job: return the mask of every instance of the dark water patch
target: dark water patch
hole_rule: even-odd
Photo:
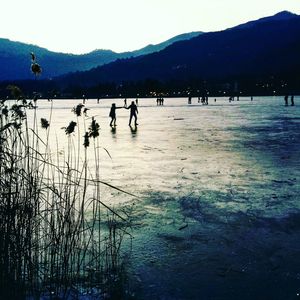
[[[184,242],[185,238],[181,236],[170,235],[166,234],[158,234],[158,237],[162,238],[169,242],[179,243],[180,242]]]
[[[300,231],[300,213],[298,210],[297,212],[293,212],[285,216],[279,217],[270,217],[268,218],[264,217],[252,218],[252,226],[256,227],[257,228],[265,228],[271,231],[276,232],[281,231],[288,234],[298,232]]]
[[[295,210],[288,213],[280,213],[276,216],[266,217],[263,206],[261,209],[235,210],[226,206],[218,206],[217,203],[232,203],[232,193],[228,191],[217,191],[205,190],[196,195],[192,194],[185,196],[160,192],[151,193],[151,197],[147,197],[141,205],[150,206],[149,211],[143,218],[149,219],[147,226],[141,228],[142,238],[138,240],[136,257],[140,258],[138,266],[134,269],[139,279],[137,299],[230,299],[295,299],[300,287],[300,211]],[[156,216],[150,211],[152,206],[161,209],[161,214]],[[163,219],[174,219],[173,223],[165,223]],[[179,230],[181,224],[189,224],[184,229]]]
[[[189,236],[189,237],[191,240],[203,243],[206,243],[207,245],[208,241],[212,238],[211,237],[205,234],[201,233],[194,233]]]
[[[183,216],[191,218],[200,222],[215,223],[228,223],[229,219],[234,215],[234,211],[241,205],[245,204],[249,200],[249,196],[248,196],[243,193],[234,192],[230,188],[227,192],[215,191],[209,191],[211,190],[204,191],[198,196],[188,196],[180,197],[178,201],[180,205]]]
[[[221,217],[221,212],[217,212],[221,220],[226,220],[226,222],[216,222],[211,225],[220,232],[226,231],[229,235],[221,237],[221,238],[224,243],[228,245],[233,243],[232,237],[236,236],[236,242],[238,242],[245,239],[242,237],[246,236],[249,240],[258,238],[260,232],[262,236],[266,235],[273,236],[275,235],[298,234],[300,233],[300,212],[296,211],[284,216],[272,217],[264,217],[255,215],[253,211],[245,212],[241,212],[224,213],[224,216]],[[217,236],[217,231],[213,234]],[[200,227],[204,224],[199,224]],[[299,236],[299,243],[300,241],[300,234]],[[203,233],[199,236],[202,237]],[[203,227],[204,229],[208,227]]]
[[[174,202],[176,196],[173,193],[156,191],[152,191],[150,192],[148,191],[144,193],[144,203],[150,203],[155,205],[159,205],[166,202]]]
[[[266,121],[262,124],[255,125],[229,127],[227,130],[237,134],[237,136],[246,136],[246,139],[263,141],[264,139],[268,143],[272,142],[276,143],[276,139],[281,139],[277,141],[280,145],[283,141],[283,144],[287,143],[287,142],[295,140],[299,142],[300,130],[300,122],[294,120],[300,119],[300,118],[287,118],[281,117],[283,118],[275,118],[268,120],[263,120]]]
[[[272,152],[278,153],[278,155],[283,154],[287,155],[291,155],[291,152],[298,150],[299,143],[298,136],[300,139],[300,134],[297,133],[292,136],[283,136],[285,135],[271,137],[273,136],[261,136],[249,137],[249,139],[245,141],[244,142],[244,146],[249,149]]]
[[[300,117],[293,116],[287,117],[289,116],[275,116],[273,117],[269,117],[268,119],[272,121],[287,122],[293,121],[297,121],[299,120],[300,122]]]
[[[218,223],[220,222],[219,217],[216,213],[216,211],[211,205],[206,202],[201,201],[201,197],[190,197],[186,196],[188,197],[183,197],[179,199],[179,202],[182,210],[182,214],[186,217],[188,217],[196,220],[199,222],[209,222]]]
[[[233,142],[233,148],[234,148],[247,153],[248,156],[250,153],[261,159],[271,160],[279,166],[289,165],[290,166],[299,163],[300,149],[300,122],[296,122],[290,119],[286,120],[274,122],[270,122],[270,124],[237,128],[235,130],[238,142]]]

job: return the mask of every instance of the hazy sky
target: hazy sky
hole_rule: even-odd
[[[285,9],[300,15],[300,0],[155,0],[45,0],[1,0],[0,37],[37,45],[54,51],[74,53],[85,53],[97,49],[111,49],[118,52],[138,49],[150,43],[156,44],[178,34],[193,31],[211,31],[224,29],[247,21],[274,14]]]

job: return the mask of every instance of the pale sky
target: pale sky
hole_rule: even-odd
[[[140,49],[150,43],[156,44],[179,34],[194,31],[213,31],[220,30],[262,17],[272,15],[284,9],[300,15],[300,0],[155,0],[25,0],[1,0],[0,31],[0,38],[7,38],[11,40],[34,44],[53,51],[71,53],[86,53],[98,49],[110,49],[117,52]]]

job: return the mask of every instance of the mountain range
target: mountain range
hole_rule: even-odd
[[[130,52],[117,53],[110,50],[96,50],[86,54],[78,55],[53,52],[37,46],[18,42],[11,41],[7,39],[0,39],[0,81],[9,80],[17,80],[32,79],[32,75],[30,71],[30,53],[32,52],[36,55],[38,62],[42,67],[43,71],[41,77],[43,79],[47,79],[71,72],[88,70],[108,63],[120,59],[134,57],[144,55],[162,50],[176,41],[185,40],[198,36],[202,32],[192,32],[179,35],[172,38],[159,44],[153,45],[151,44],[141,49]]]
[[[161,51],[146,55],[128,59],[122,59],[88,71],[62,76],[60,80],[66,83],[87,86],[95,85],[102,82],[113,82],[136,81],[148,79],[153,79],[161,81],[173,80],[190,81],[195,79],[210,80],[219,80],[245,78],[256,76],[261,77],[290,75],[298,72],[300,65],[300,16],[287,12],[282,12],[273,16],[244,24],[225,30],[217,32],[204,33],[188,40],[175,42]]]
[[[114,62],[104,63],[98,59],[95,66],[86,71],[78,71],[62,75],[51,80],[39,80],[33,84],[29,82],[19,82],[22,88],[58,91],[62,94],[78,97],[83,94],[96,96],[109,95],[133,95],[140,94],[149,95],[150,91],[172,91],[180,89],[185,90],[189,89],[211,91],[219,94],[223,88],[234,90],[240,89],[252,93],[269,94],[275,91],[284,93],[288,90],[300,91],[300,16],[284,11],[272,16],[253,21],[220,31],[204,33],[197,32],[177,37],[159,45],[152,45],[120,57],[114,57]],[[78,69],[82,56],[70,55],[69,66],[63,58],[59,63],[63,73],[67,73],[68,68],[74,63]],[[42,61],[43,53],[39,52],[38,57],[43,69],[44,79],[49,71]],[[85,55],[97,57],[97,51]],[[27,53],[34,51],[28,46]]]

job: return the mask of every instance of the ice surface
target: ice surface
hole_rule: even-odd
[[[164,106],[156,106],[156,99],[139,99],[138,127],[133,129],[128,126],[129,110],[117,109],[117,128],[111,128],[109,114],[111,103],[123,106],[123,99],[99,100],[91,99],[86,102],[89,116],[95,116],[101,127],[99,144],[109,152],[111,159],[104,149],[101,150],[101,179],[138,196],[137,199],[108,188],[102,187],[102,201],[117,207],[135,204],[132,215],[134,240],[130,269],[132,286],[139,299],[295,299],[300,290],[300,202],[299,196],[300,174],[300,97],[295,98],[296,107],[285,107],[283,97],[254,97],[254,101],[242,96],[239,101],[229,103],[227,98],[217,98],[215,103],[211,97],[208,106],[200,105],[194,97],[190,106],[185,98],[170,99],[166,98]],[[58,136],[60,152],[65,147],[62,128],[75,118],[70,109],[81,101],[74,100],[54,100],[51,126]],[[38,113],[42,118],[49,116],[49,102],[40,100]],[[54,136],[52,143],[56,145]]]

